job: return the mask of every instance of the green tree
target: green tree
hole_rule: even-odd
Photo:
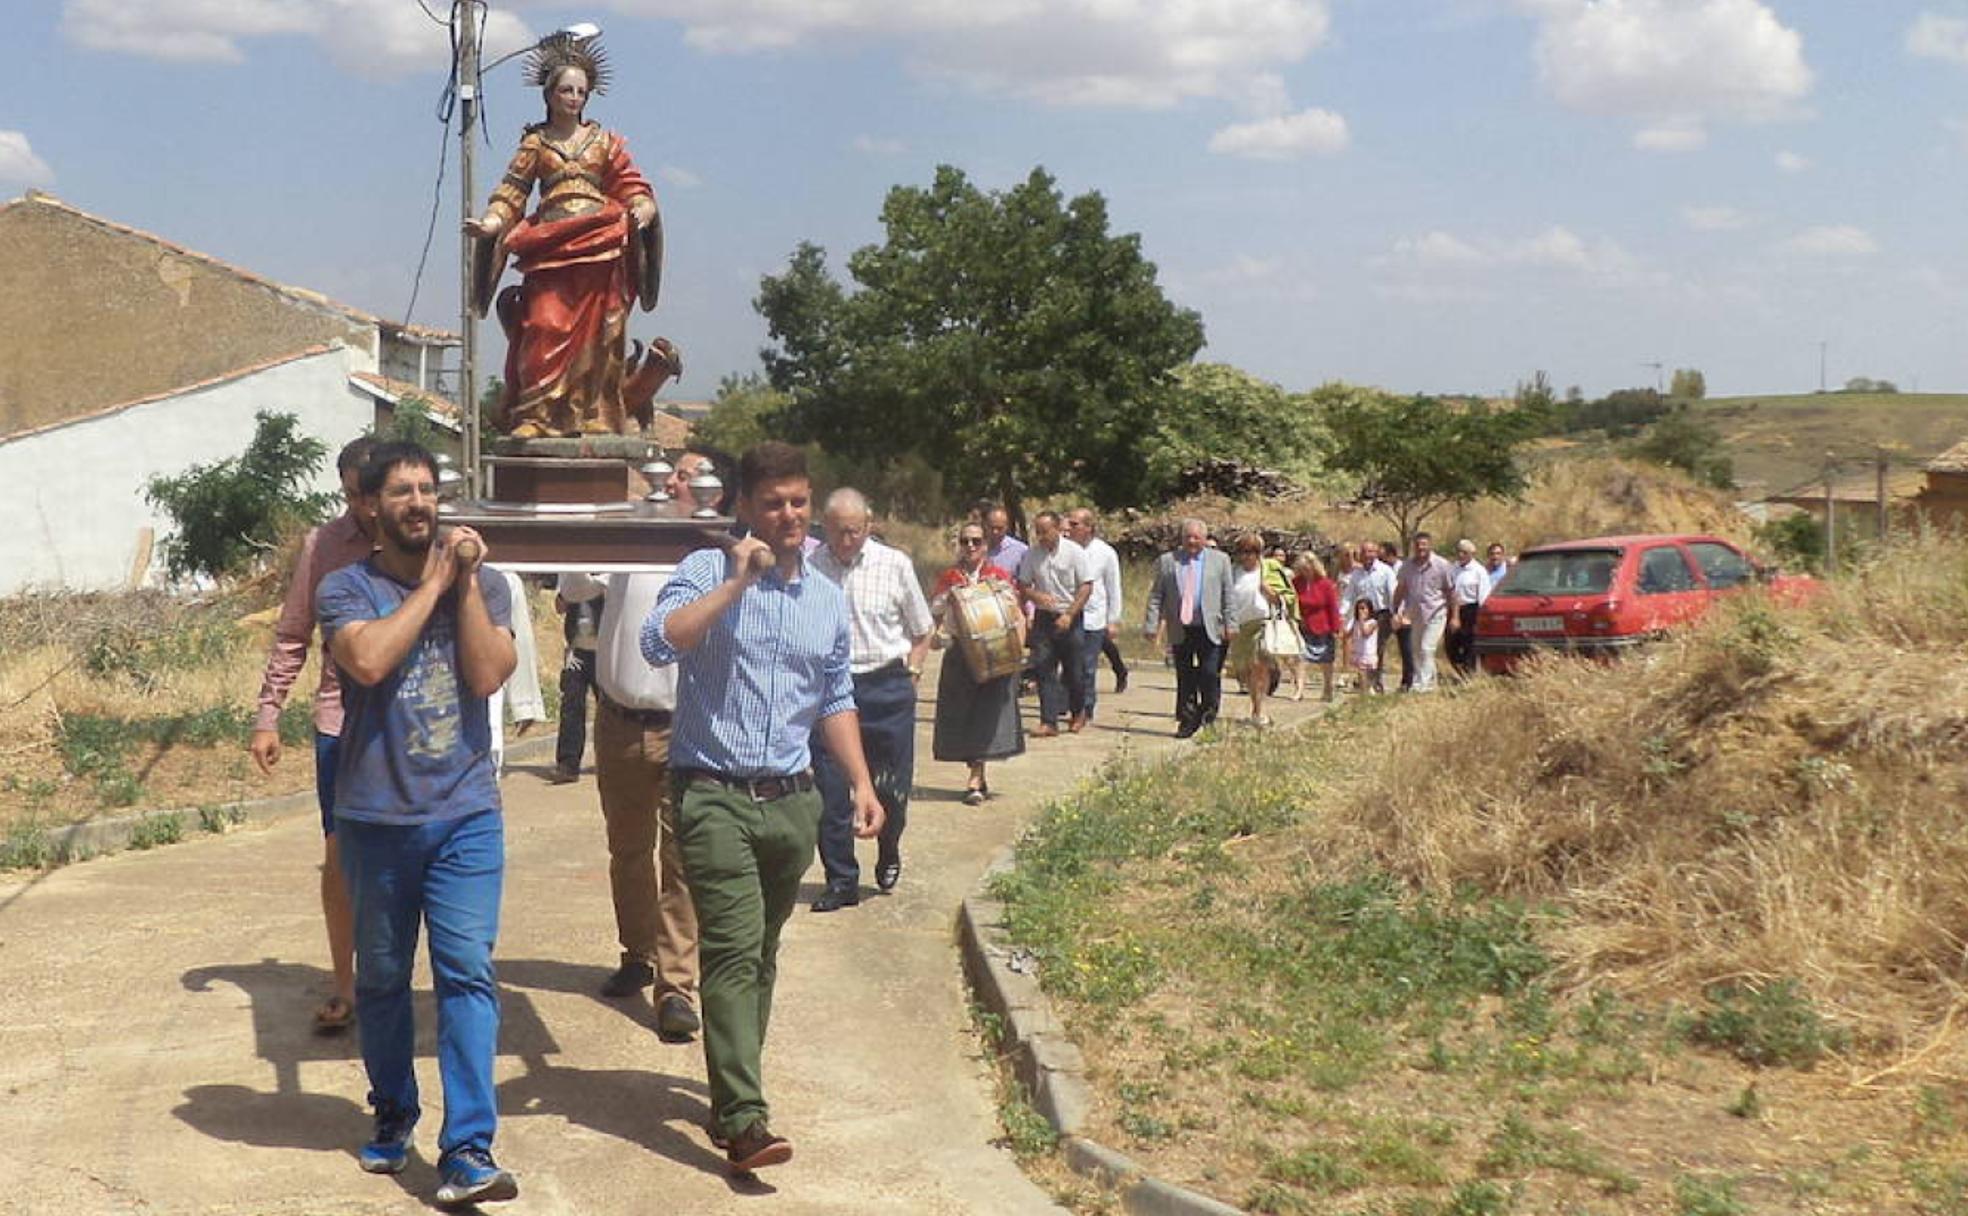
[[[1361,481],[1359,496],[1374,512],[1395,525],[1404,545],[1433,513],[1452,503],[1467,503],[1486,496],[1518,497],[1527,484],[1517,456],[1520,448],[1547,424],[1538,410],[1473,403],[1451,403],[1427,396],[1391,397],[1376,391],[1335,384],[1317,390],[1312,396],[1327,433],[1323,442],[1327,467],[1356,475]]]
[[[1699,400],[1704,398],[1706,393],[1705,375],[1698,369],[1682,368],[1674,371],[1670,384],[1669,396],[1685,400]]]
[[[1088,492],[1099,505],[1120,505],[1140,482],[1139,446],[1168,404],[1168,375],[1202,348],[1200,317],[1167,301],[1136,235],[1109,235],[1106,201],[1093,191],[1067,201],[1042,168],[1003,193],[980,190],[956,168],[941,166],[928,188],[895,186],[882,206],[885,241],[861,248],[847,260],[852,292],[828,273],[823,249],[802,243],[784,273],[764,278],[756,304],[776,345],[762,352],[770,382],[793,399],[784,416],[790,438],[814,441],[850,459],[885,460],[919,452],[957,496],[993,493],[1020,519],[1022,498],[1071,490]]]
[[[779,419],[791,403],[789,395],[774,388],[759,374],[745,376],[728,375],[721,380],[710,412],[692,427],[692,440],[734,456],[779,433],[781,426]]]
[[[332,509],[337,495],[311,492],[306,488],[322,468],[328,449],[320,440],[298,433],[298,419],[292,414],[263,411],[256,413],[256,430],[244,453],[209,465],[195,465],[179,475],[152,477],[145,496],[173,519],[177,530],[162,545],[167,568],[174,579],[200,574],[215,578],[250,572],[277,548],[284,532],[322,521]]]
[[[432,404],[427,398],[414,394],[404,394],[392,409],[389,424],[374,429],[375,438],[385,442],[406,442],[415,443],[434,453],[446,451],[456,445],[456,438],[435,420]]]
[[[1173,374],[1165,405],[1143,444],[1139,462],[1140,482],[1129,497],[1132,502],[1154,502],[1169,492],[1182,472],[1210,458],[1233,458],[1306,478],[1317,469],[1319,429],[1309,400],[1226,364],[1207,363],[1184,366]]]
[[[1698,480],[1714,488],[1727,490],[1734,488],[1732,459],[1724,453],[1722,436],[1715,426],[1682,404],[1652,424],[1644,437],[1632,446],[1634,454],[1644,459],[1686,471]]]

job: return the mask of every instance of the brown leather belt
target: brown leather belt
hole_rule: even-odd
[[[677,775],[680,785],[685,786],[701,781],[744,792],[752,801],[760,803],[775,801],[795,793],[809,791],[815,788],[815,780],[811,770],[788,775],[751,778],[732,777],[706,770],[678,770]]]

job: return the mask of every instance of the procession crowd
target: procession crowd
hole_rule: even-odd
[[[768,441],[738,461],[733,537],[687,556],[671,571],[560,574],[554,587],[568,642],[554,782],[578,781],[591,694],[595,767],[621,962],[599,990],[625,1000],[651,988],[659,1036],[675,1043],[701,1036],[712,1104],[708,1135],[738,1174],[790,1160],[792,1144],[769,1129],[760,1069],[782,932],[816,852],[826,875],[812,912],[839,912],[863,899],[856,839],[876,841],[875,889],[897,886],[915,770],[916,703],[929,649],[949,647],[936,679],[932,756],[967,766],[966,805],[991,798],[990,765],[1095,720],[1103,655],[1123,691],[1130,676],[1118,644],[1126,610],[1120,560],[1088,509],[1038,512],[1022,540],[1003,505],[981,502],[955,531],[949,563],[924,593],[911,556],[873,536],[870,503],[851,487],[832,491],[814,536],[811,482],[800,450]],[[357,1027],[375,1121],[357,1160],[370,1173],[403,1170],[419,1113],[409,979],[420,926],[427,932],[438,1007],[438,1065],[445,1092],[437,1202],[451,1206],[513,1197],[518,1183],[490,1154],[496,1121],[491,1074],[499,1011],[492,963],[503,871],[495,697],[518,667],[513,590],[479,535],[439,524],[435,460],[418,446],[353,442],[338,459],[349,510],[307,535],[275,633],[250,750],[263,770],[281,759],[276,721],[318,627],[327,659],[315,700],[315,763],[325,845],[321,890],[336,989],[315,1015],[320,1031]],[[1442,637],[1466,671],[1475,610],[1505,567],[1497,545],[1486,568],[1465,540],[1452,564],[1422,534],[1398,565],[1389,546],[1341,544],[1330,555],[1272,553],[1250,532],[1219,548],[1203,521],[1190,518],[1151,576],[1139,624],[1176,670],[1176,735],[1189,737],[1218,717],[1225,663],[1250,693],[1253,724],[1282,677],[1303,697],[1307,668],[1318,668],[1329,700],[1341,658],[1365,690],[1379,691],[1391,638],[1402,659],[1402,687],[1429,690]],[[691,450],[675,462],[671,492],[713,468],[711,456]],[[1027,731],[1018,702],[1036,684],[1039,723]]]

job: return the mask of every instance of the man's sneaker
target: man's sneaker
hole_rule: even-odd
[[[746,1174],[767,1166],[783,1164],[792,1158],[793,1150],[789,1141],[771,1133],[762,1118],[729,1137],[724,1149],[732,1173]]]
[[[656,1012],[659,1037],[665,1042],[676,1043],[688,1042],[695,1036],[701,1027],[700,1019],[686,996],[679,992],[665,993],[658,1003]]]
[[[440,1185],[435,1195],[435,1203],[446,1207],[511,1200],[517,1197],[518,1187],[514,1176],[497,1165],[487,1150],[466,1146],[447,1154],[439,1163]]]
[[[359,1149],[358,1163],[365,1172],[380,1174],[395,1174],[402,1171],[407,1163],[411,1134],[418,1119],[418,1112],[406,1112],[392,1108],[377,1110],[372,1140]]]

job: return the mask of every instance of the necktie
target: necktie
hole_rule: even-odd
[[[1180,573],[1181,600],[1179,618],[1181,623],[1186,626],[1195,624],[1196,586],[1199,575],[1200,562],[1192,557],[1183,563]]]

